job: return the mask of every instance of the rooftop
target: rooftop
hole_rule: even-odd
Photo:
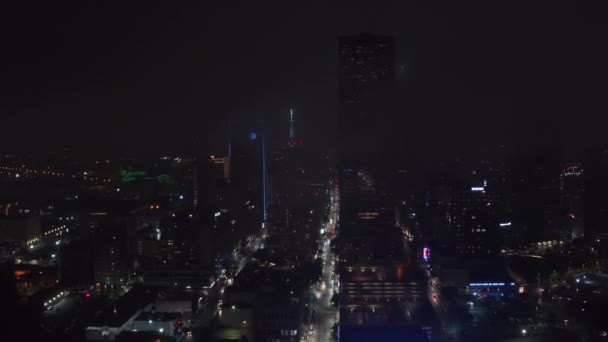
[[[143,311],[137,316],[136,320],[141,321],[174,321],[180,318],[182,316],[178,313],[156,312]]]

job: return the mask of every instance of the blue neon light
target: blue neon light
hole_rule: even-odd
[[[470,283],[469,285],[470,287],[487,286],[504,286],[508,285],[515,286],[515,283],[510,283],[510,284],[502,282],[497,282],[493,283]]]

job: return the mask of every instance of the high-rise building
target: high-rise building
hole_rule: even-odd
[[[376,224],[383,225],[394,225],[395,219],[394,204],[391,197],[388,193],[385,185],[378,181],[366,170],[358,168],[349,168],[343,168],[340,172],[340,225],[343,231],[348,229],[352,226]]]
[[[453,245],[454,239],[450,216],[452,212],[452,187],[448,184],[442,184],[440,183],[431,185],[430,189],[426,192],[424,204],[425,208],[425,214],[427,233],[430,245],[435,253],[441,254],[441,253],[449,250]]]
[[[318,227],[323,209],[320,199],[325,192],[325,184],[313,183],[318,170],[311,168],[306,170],[306,158],[308,152],[295,128],[295,113],[293,109],[289,111],[289,129],[286,135],[287,143],[282,140],[270,155],[268,162],[268,189],[269,201],[266,246],[286,250],[290,254],[306,256],[315,250],[314,245],[319,233]]]
[[[441,165],[446,170],[440,170],[440,174],[425,193],[423,216],[423,225],[431,247],[435,256],[451,257],[462,256],[493,255],[510,244],[512,232],[511,215],[508,204],[505,198],[506,170],[504,163],[486,158],[482,158],[472,163],[465,163],[461,160],[456,160],[452,163]]]
[[[378,146],[372,138],[374,134],[374,124],[381,122],[380,113],[383,98],[392,87],[394,78],[394,45],[392,36],[361,34],[359,35],[345,36],[339,37],[339,150],[342,160],[360,159],[371,156],[371,152]]]
[[[451,220],[455,234],[455,241],[456,253],[460,255],[493,255],[497,254],[497,230],[500,224],[498,214],[499,216],[499,198],[498,194],[487,187],[487,182],[470,187],[466,187],[455,191],[452,197],[452,209]]]
[[[560,196],[560,157],[557,150],[544,150],[536,153],[521,156],[511,161],[509,171],[509,187],[511,191],[512,226],[519,236],[521,243],[534,243],[557,240],[559,236]]]
[[[338,246],[340,287],[339,301],[340,305],[340,327],[345,329],[354,326],[379,326],[402,325],[407,323],[408,301],[415,301],[424,297],[422,285],[416,281],[404,244],[403,230],[395,225],[394,204],[381,180],[373,176],[373,174],[363,169],[346,168],[341,170],[339,179],[340,189],[340,209]],[[416,323],[427,324],[421,321]]]
[[[238,195],[242,196],[241,202],[246,203],[249,209],[257,214],[261,223],[265,218],[267,206],[266,161],[266,144],[263,124],[260,122],[242,122],[231,126],[230,131],[230,140],[228,156],[230,160],[230,183],[235,189],[239,189]]]
[[[584,198],[584,212],[585,238],[594,240],[608,235],[608,196],[605,196],[608,192],[608,149],[602,148],[598,148],[588,151],[584,166],[584,185],[585,189]]]
[[[560,178],[561,208],[562,219],[560,233],[562,240],[568,240],[574,238],[580,238],[584,236],[584,195],[585,191],[584,176],[584,171],[580,163],[567,163],[562,166]]]

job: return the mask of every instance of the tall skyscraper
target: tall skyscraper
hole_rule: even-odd
[[[560,205],[560,158],[559,151],[552,149],[548,149],[519,156],[511,161],[509,171],[509,186],[511,193],[511,200],[513,229],[520,237],[521,243],[535,243],[559,239]]]
[[[581,163],[566,163],[562,165],[560,177],[560,203],[561,210],[560,235],[560,239],[567,241],[574,238],[584,237],[584,209],[585,183],[584,170]]]
[[[452,206],[453,210],[450,219],[453,225],[453,229],[455,233],[455,241],[456,253],[459,255],[493,255],[497,254],[497,230],[500,224],[499,219],[499,195],[495,192],[485,182],[471,187],[465,187],[454,192],[452,196]]]
[[[392,86],[394,78],[394,45],[392,36],[362,34],[350,36],[343,36],[339,38],[339,102],[340,106],[339,119],[339,152],[342,160],[362,159],[378,146],[374,137],[375,123],[381,121],[382,111],[382,100],[389,92]]]
[[[593,240],[608,236],[608,196],[605,195],[608,191],[608,149],[604,148],[594,148],[587,151],[584,167],[584,228],[585,230],[584,234],[586,239]]]

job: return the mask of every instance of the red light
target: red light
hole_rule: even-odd
[[[303,139],[301,139],[298,141],[298,145],[303,145]]]
[[[86,293],[85,296],[85,298],[91,298],[91,294],[90,293]]]

